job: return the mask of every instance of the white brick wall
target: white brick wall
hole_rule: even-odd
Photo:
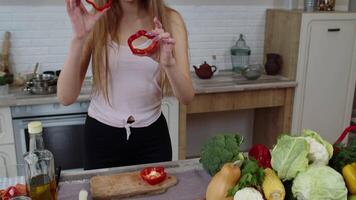
[[[172,5],[172,7],[178,10],[182,15],[185,20],[189,34],[189,41],[191,61],[191,65],[198,65],[205,60],[211,63],[212,55],[217,55],[217,66],[221,69],[231,68],[231,62],[229,52],[231,46],[239,33],[245,33],[248,45],[252,48],[251,63],[262,63],[263,54],[263,49],[265,14],[266,6],[251,6],[229,5],[222,6],[216,5],[207,5],[203,6],[191,5],[182,5],[176,6]],[[39,6],[13,5],[8,5],[4,6],[0,6],[0,43],[4,32],[9,30],[12,34],[11,39],[11,58],[12,68],[17,72],[26,72],[31,71],[36,62],[40,62],[42,71],[60,69],[64,61],[68,48],[69,41],[71,36],[71,26],[65,11],[65,7],[61,5]]]

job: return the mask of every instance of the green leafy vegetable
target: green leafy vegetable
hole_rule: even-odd
[[[328,153],[328,157],[330,160],[333,154],[333,146],[329,143],[321,138],[321,136],[314,131],[313,130],[305,129],[307,130],[303,130],[303,134],[302,136],[306,137],[310,137],[314,139],[318,142],[324,146]]]
[[[208,171],[211,176],[215,175],[221,168],[226,162],[232,162],[245,159],[240,151],[240,146],[243,141],[243,137],[239,135],[225,134],[221,134],[215,136],[211,138],[203,145],[201,155],[200,163],[202,163],[203,167]]]
[[[0,85],[6,85],[7,83],[6,73],[0,71]]]
[[[322,199],[333,200],[347,200],[347,189],[342,175],[330,167],[321,165],[317,166],[311,166],[305,171],[298,174],[294,180],[292,188],[293,196],[299,200],[303,200],[307,199],[312,200]]]
[[[349,144],[349,146],[345,146],[341,143],[337,145],[337,147],[339,150],[339,152],[335,154],[332,158],[329,163],[330,166],[339,172],[341,172],[342,168],[346,165],[351,163],[356,162],[356,139]]]
[[[236,192],[243,188],[250,187],[256,187],[261,185],[264,179],[264,170],[258,166],[258,162],[255,160],[246,159],[243,163],[241,167],[241,177],[238,183],[234,188],[230,190],[228,195],[230,196],[234,196]]]
[[[273,149],[271,154],[272,156],[271,162],[272,168],[276,170],[279,177],[283,180],[290,180],[296,177],[298,173],[307,170],[309,160],[308,159],[309,146],[308,142],[304,139],[300,137],[294,137],[286,135],[282,135],[278,140],[276,145]]]

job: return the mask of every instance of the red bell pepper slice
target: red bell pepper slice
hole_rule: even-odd
[[[158,36],[157,35],[151,32],[148,32],[144,30],[140,30],[135,33],[128,38],[128,44],[133,54],[140,55],[148,55],[154,53],[158,45],[158,41],[154,39]],[[143,49],[138,48],[133,46],[133,42],[137,39],[141,37],[142,35],[150,40],[152,40],[152,43],[147,47]]]
[[[249,156],[257,160],[260,167],[267,168],[271,168],[271,155],[269,149],[265,146],[261,144],[256,144],[251,148],[249,152]]]
[[[108,0],[108,2],[102,6],[100,7],[93,2],[93,0],[86,0],[86,2],[92,5],[94,9],[96,9],[98,11],[102,11],[110,7],[111,7],[113,0]]]
[[[167,175],[165,171],[164,167],[149,167],[142,169],[140,175],[142,179],[146,181],[147,183],[151,185],[155,185],[160,183],[164,181],[166,179]]]
[[[2,196],[2,200],[9,200],[11,198],[18,196],[18,192],[15,186],[12,186],[8,187],[5,191]]]

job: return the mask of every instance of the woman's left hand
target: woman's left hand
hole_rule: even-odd
[[[158,35],[159,39],[159,46],[158,50],[154,53],[148,56],[155,60],[157,62],[163,67],[168,67],[174,65],[176,63],[175,59],[173,55],[173,51],[175,46],[175,40],[171,37],[170,33],[166,32],[165,31],[160,21],[155,17],[154,20],[155,28],[152,32]]]

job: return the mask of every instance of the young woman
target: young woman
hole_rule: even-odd
[[[163,95],[173,93],[181,103],[186,104],[194,98],[194,92],[189,73],[187,34],[183,20],[177,12],[167,7],[162,0],[113,0],[111,7],[102,11],[88,12],[82,3],[77,0],[65,0],[68,14],[72,24],[73,34],[68,54],[58,81],[58,97],[60,102],[65,105],[69,105],[77,100],[90,60],[92,64],[93,80],[93,93],[85,126],[85,148],[84,169],[92,169],[164,161],[168,161],[172,159],[171,143],[167,126],[165,119],[161,112],[161,101]],[[128,46],[127,38],[139,30],[145,30],[152,31],[159,38],[159,49],[154,53],[143,56],[134,55]],[[100,6],[106,4],[108,0],[96,0],[95,3]]]

